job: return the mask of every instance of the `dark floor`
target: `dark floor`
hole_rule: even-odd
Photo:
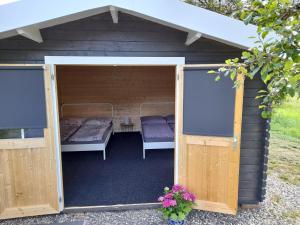
[[[105,205],[122,204],[145,203],[156,202],[158,197],[162,192],[165,186],[170,186],[173,184],[174,164],[174,151],[169,149],[157,150],[148,150],[146,153],[146,159],[142,160],[142,141],[140,133],[117,133],[111,137],[107,150],[107,159],[103,162],[102,152],[85,152],[63,153],[63,169],[64,191],[64,199],[66,207],[75,206],[86,206]]]

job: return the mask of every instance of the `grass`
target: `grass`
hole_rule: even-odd
[[[295,138],[300,139],[300,100],[297,98],[289,98],[284,104],[279,107],[274,109],[274,113],[272,119],[272,132],[276,133],[282,136],[290,138]]]
[[[296,185],[300,185],[300,100],[295,98],[287,100],[282,106],[275,109],[272,120],[271,127],[271,135],[269,153],[269,173],[275,173],[284,181]]]

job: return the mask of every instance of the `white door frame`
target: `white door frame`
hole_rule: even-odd
[[[56,80],[55,67],[57,65],[94,65],[105,66],[103,65],[112,66],[176,66],[176,84],[175,103],[179,96],[178,89],[178,84],[177,79],[179,66],[184,65],[185,63],[185,57],[100,57],[78,56],[45,56],[45,64],[50,64],[50,70],[52,78],[52,85],[53,107],[55,136],[56,155],[57,163],[57,174],[62,175],[62,166],[60,146],[60,139],[58,130],[59,118],[59,114],[58,109]],[[175,141],[175,153],[174,155],[175,159],[174,172],[174,183],[178,183],[178,148],[179,146],[177,141]],[[64,209],[62,177],[59,177],[58,181],[59,201],[59,210],[61,211]],[[178,113],[175,113],[176,117],[175,119],[176,123],[175,132],[175,140],[178,140],[178,126],[177,128],[178,120]],[[176,104],[176,111],[180,110],[178,104]]]

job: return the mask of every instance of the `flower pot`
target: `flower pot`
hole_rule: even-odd
[[[185,220],[179,220],[181,221],[171,219],[170,217],[168,220],[168,224],[171,225],[184,225],[185,224]]]

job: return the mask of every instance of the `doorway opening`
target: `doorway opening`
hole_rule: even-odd
[[[64,192],[64,207],[72,207],[127,204],[152,203],[156,202],[164,187],[174,185],[174,152],[175,144],[174,137],[175,121],[174,117],[175,109],[176,66],[121,66],[57,65],[56,70],[58,103],[60,110],[59,115],[60,135],[62,154],[62,168]]]

